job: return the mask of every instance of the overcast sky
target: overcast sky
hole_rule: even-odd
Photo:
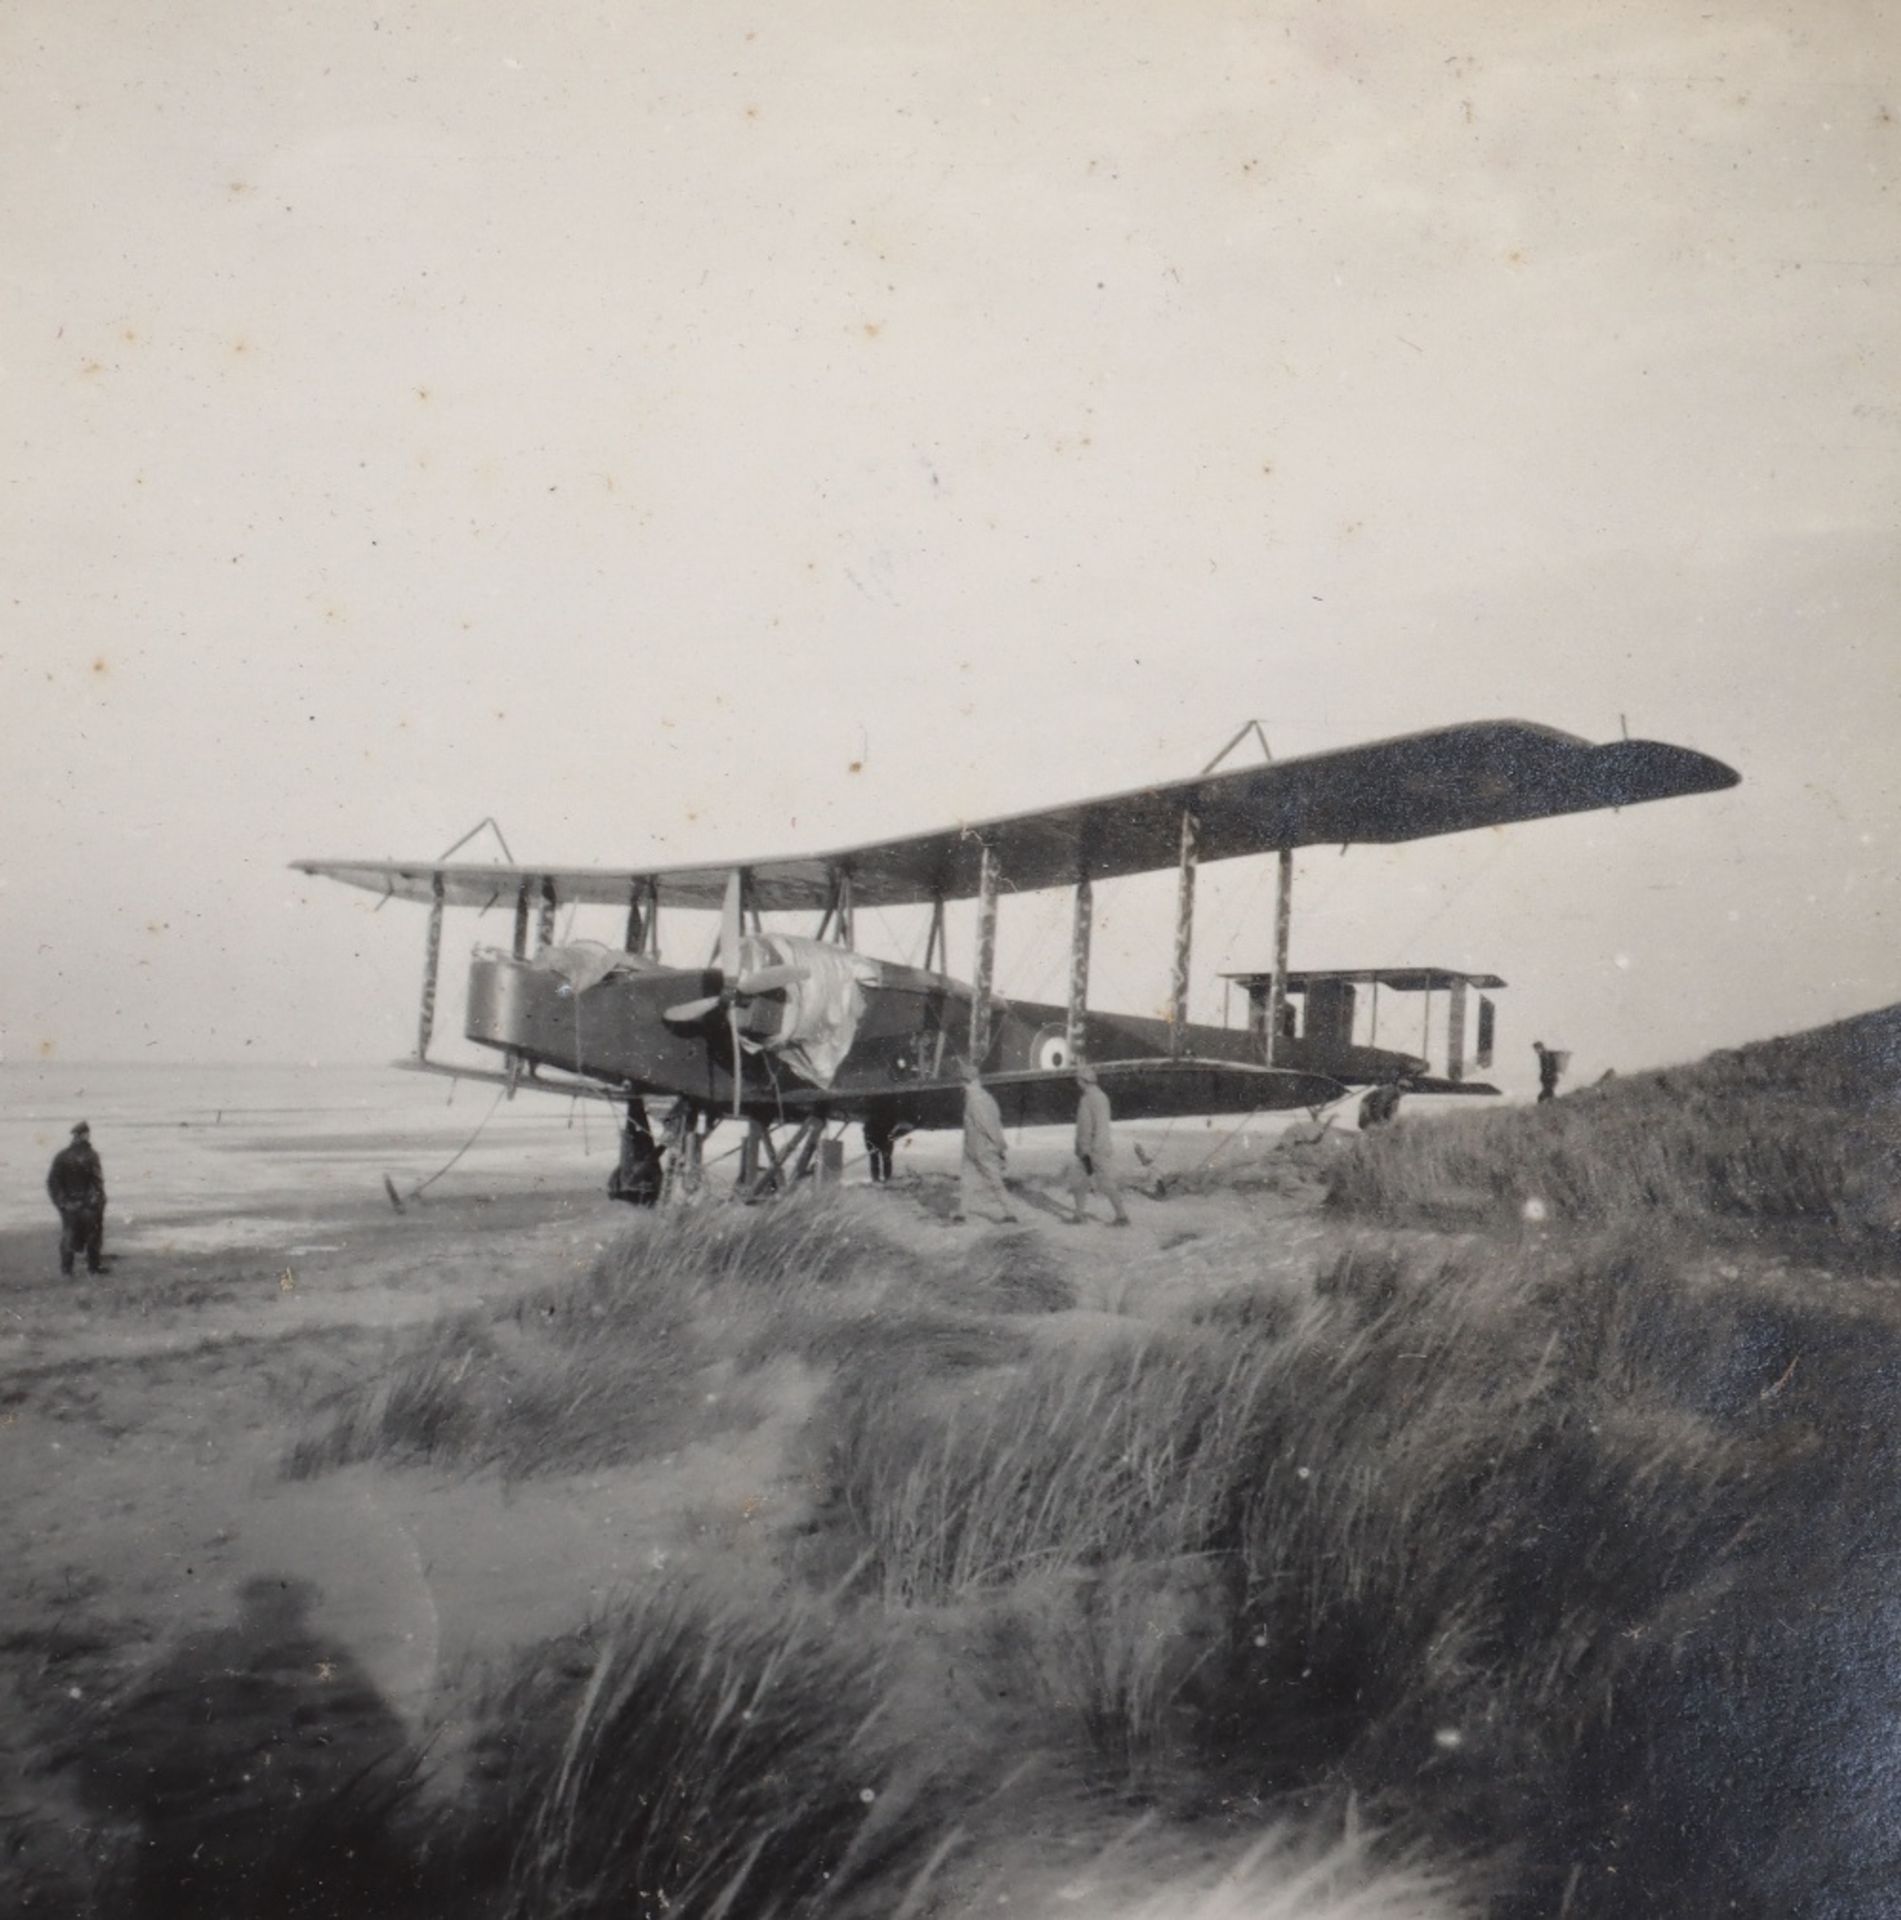
[[[18,0],[0,15],[0,579],[4,656],[0,1040],[6,1059],[379,1059],[409,1044],[423,915],[286,873],[297,855],[431,856],[491,812],[524,860],[625,863],[803,850],[1185,774],[1257,714],[1281,756],[1475,716],[1681,741],[1737,766],[1739,790],[1603,816],[1298,862],[1296,964],[1472,963],[1511,979],[1503,1030],[1520,1082],[1531,1036],[1572,1048],[1582,1073],[1666,1060],[1901,998],[1897,879],[1901,454],[1901,32],[1880,4],[1129,4],[631,4]],[[1098,1000],[1147,1007],[1165,991],[1169,882],[1104,889]],[[1272,884],[1248,861],[1204,884],[1197,1011],[1219,1010],[1213,968],[1267,961]],[[1000,985],[1060,998],[1063,902],[1009,903]],[[449,964],[505,927],[451,922]],[[917,948],[911,917],[871,943]]]

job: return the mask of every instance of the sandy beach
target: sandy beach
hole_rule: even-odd
[[[408,1333],[452,1317],[503,1317],[523,1295],[583,1278],[620,1239],[665,1230],[605,1197],[610,1131],[600,1117],[496,1116],[451,1171],[418,1197],[413,1189],[461,1149],[492,1102],[464,1092],[451,1124],[434,1086],[420,1099],[401,1076],[298,1076],[332,1096],[297,1108],[273,1073],[184,1088],[178,1075],[83,1077],[69,1082],[15,1096],[5,1122],[11,1188],[0,1247],[0,1419],[9,1540],[0,1603],[13,1628],[4,1645],[6,1815],[26,1883],[57,1882],[73,1835],[98,1829],[58,1760],[100,1702],[198,1636],[228,1627],[260,1578],[292,1583],[309,1595],[309,1628],[350,1662],[453,1777],[460,1695],[509,1650],[574,1627],[618,1598],[702,1564],[743,1583],[783,1578],[776,1547],[807,1515],[813,1484],[799,1441],[817,1378],[793,1359],[749,1383],[749,1417],[737,1432],[718,1416],[718,1382],[706,1388],[704,1433],[693,1419],[635,1463],[520,1481],[503,1474],[359,1464],[311,1478],[286,1477],[289,1451],[345,1397],[373,1386]],[[1058,1136],[1019,1148],[1026,1225],[1008,1235],[982,1221],[951,1226],[956,1142],[947,1138],[906,1141],[895,1188],[871,1190],[858,1161],[822,1203],[875,1235],[949,1254],[990,1241],[1038,1242],[1074,1286],[1066,1336],[1083,1339],[1091,1322],[1164,1314],[1252,1269],[1271,1219],[1275,1262],[1308,1272],[1322,1239],[1310,1202],[1224,1192],[1134,1203],[1137,1227],[1127,1236],[1066,1228],[1052,1190],[1067,1156]],[[75,1109],[91,1116],[112,1196],[106,1275],[59,1277],[52,1210],[31,1205],[31,1167]],[[1153,1172],[1264,1153],[1273,1135],[1227,1139],[1199,1126],[1145,1135]],[[723,1207],[727,1169],[714,1166],[706,1206]],[[399,1214],[384,1191],[386,1173],[406,1200]]]
[[[1294,1125],[1118,1128],[1131,1229],[1069,1224],[1060,1131],[1012,1145],[1014,1223],[956,1223],[956,1139],[910,1138],[885,1189],[849,1154],[841,1183],[743,1207],[717,1158],[702,1197],[643,1212],[606,1197],[610,1129],[389,1077],[246,1071],[211,1085],[157,1072],[0,1082],[10,1195],[0,1238],[0,1477],[11,1550],[0,1570],[0,1873],[16,1910],[130,1920],[236,1910],[399,1919],[607,1910],[646,1875],[687,1911],[726,1912],[761,1849],[782,1849],[812,1915],[1060,1913],[1117,1885],[1124,1834],[1140,1834],[1140,1886],[1102,1911],[1316,1920],[1517,1920],[1563,1898],[1592,1919],[1630,1912],[1621,1862],[1641,1858],[1662,1903],[1705,1885],[1786,1905],[1805,1872],[1852,1891],[1880,1869],[1879,1808],[1842,1793],[1841,1757],[1877,1744],[1885,1532],[1868,1533],[1892,1474],[1881,1420],[1894,1345],[1892,1121],[1868,1096],[1894,1025],[1887,1016],[1525,1110],[1406,1120],[1378,1137]],[[112,1196],[106,1274],[61,1278],[38,1165],[75,1112],[90,1118]],[[1762,1790],[1828,1808],[1831,1837],[1792,1865],[1734,1769],[1773,1750]],[[1472,1834],[1524,1858],[1508,1899],[1465,1868]],[[631,1816],[657,1766],[693,1804]],[[1252,1905],[1194,1905],[1231,1868]]]

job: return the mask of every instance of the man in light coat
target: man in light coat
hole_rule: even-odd
[[[1130,1224],[1115,1177],[1111,1105],[1092,1067],[1084,1063],[1076,1070],[1080,1096],[1075,1133],[1075,1160],[1070,1173],[1070,1191],[1075,1211],[1071,1224],[1083,1224],[1087,1216],[1084,1203],[1092,1190],[1108,1200],[1113,1210],[1113,1226],[1126,1227]]]
[[[963,1128],[963,1151],[958,1208],[952,1221],[962,1223],[970,1209],[974,1193],[987,1194],[1001,1210],[1001,1221],[1007,1225],[1018,1222],[1003,1179],[1007,1148],[1000,1110],[995,1098],[983,1084],[975,1062],[966,1064]]]

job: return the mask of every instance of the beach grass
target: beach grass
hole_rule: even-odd
[[[950,1609],[990,1623],[990,1656],[1032,1691],[1078,1767],[1101,1784],[1186,1806],[1359,1804],[1454,1856],[1497,1865],[1499,1913],[1718,1912],[1769,1887],[1800,1911],[1800,1874],[1772,1845],[1777,1787],[1827,1797],[1825,1745],[1803,1729],[1816,1714],[1858,1753],[1889,1746],[1879,1707],[1883,1606],[1807,1639],[1818,1594],[1872,1593],[1901,1573],[1901,1552],[1879,1521],[1901,1335],[1892,1324],[1715,1278],[1690,1243],[1626,1234],[1542,1245],[1470,1243],[1431,1258],[1416,1244],[1373,1243],[1342,1254],[1291,1318],[1282,1290],[1091,1356],[1043,1353],[982,1396],[931,1394],[886,1378],[834,1393],[826,1407],[843,1507],[864,1550],[867,1588],[883,1611]],[[1866,1889],[1880,1877],[1885,1814],[1845,1804],[1845,1839],[1806,1852],[1799,1872]]]
[[[1689,1066],[1629,1076],[1524,1110],[1496,1110],[1403,1121],[1364,1137],[1329,1164],[1330,1203],[1341,1211],[1388,1222],[1532,1216],[1600,1226],[1637,1219],[1724,1225],[1745,1230],[1812,1230],[1890,1245],[1901,1244],[1901,1015],[1890,1009],[1818,1031],[1719,1054]]]
[[[1067,1306],[1071,1291],[1052,1260],[1028,1238],[923,1258],[823,1197],[762,1208],[714,1207],[640,1215],[583,1277],[526,1293],[489,1314],[452,1314],[393,1338],[381,1367],[334,1394],[285,1456],[286,1475],[303,1479],[367,1460],[497,1470],[513,1478],[599,1469],[749,1426],[764,1417],[770,1398],[754,1390],[762,1371],[788,1359],[813,1367],[854,1369],[893,1355],[935,1374],[999,1364],[1023,1350],[1018,1320]]]
[[[825,1612],[806,1603],[768,1609],[693,1589],[659,1588],[615,1606],[581,1632],[519,1654],[479,1709],[478,1783],[462,1833],[471,1883],[486,1887],[489,1910],[512,1916],[848,1912],[861,1885],[903,1883],[923,1868],[938,1833],[924,1790],[937,1769],[906,1748],[887,1714],[888,1657],[874,1635],[839,1636]]]
[[[384,1371],[315,1411],[288,1471],[422,1463],[521,1478],[673,1454],[765,1417],[774,1368],[804,1370],[784,1460],[805,1504],[765,1556],[637,1579],[572,1633],[516,1648],[458,1708],[473,1734],[462,1790],[437,1806],[399,1883],[480,1920],[635,1912],[731,1920],[973,1920],[977,1912],[1273,1920],[1882,1912],[1901,1866],[1887,1781],[1898,1757],[1889,1701],[1901,1576],[1894,1396],[1901,1374],[1901,1275],[1853,1182],[1881,1176],[1880,1020],[1851,1047],[1836,1037],[1487,1117],[1404,1124],[1337,1155],[1325,1259],[1298,1279],[1245,1241],[1219,1287],[1112,1315],[1091,1309],[1104,1276],[1024,1235],[909,1245],[833,1199],[644,1217],[584,1276],[396,1337]],[[1544,1221],[1449,1233],[1423,1225],[1433,1181],[1478,1179],[1507,1195],[1538,1185]],[[1799,1232],[1802,1259],[1737,1257],[1738,1219],[1765,1235]],[[1825,1112],[1839,1137],[1795,1148]]]

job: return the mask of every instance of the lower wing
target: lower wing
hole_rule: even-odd
[[[1100,1062],[1094,1070],[1119,1120],[1319,1108],[1342,1097],[1352,1089],[1325,1075],[1256,1065],[1162,1058]],[[823,1113],[832,1118],[864,1118],[919,1130],[953,1128],[962,1123],[964,1091],[962,1081],[946,1080],[895,1086],[887,1090],[836,1092],[808,1088],[782,1093],[781,1109],[788,1119]],[[1011,1127],[1063,1124],[1075,1119],[1078,1090],[1073,1068],[996,1073],[983,1081],[998,1103],[1005,1123]]]

